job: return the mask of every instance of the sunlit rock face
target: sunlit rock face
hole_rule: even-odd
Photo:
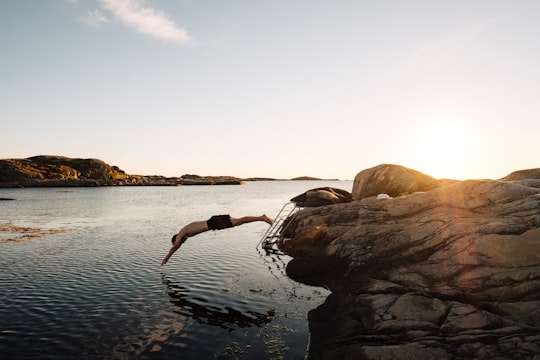
[[[353,187],[352,196],[356,200],[384,193],[394,197],[421,191],[426,191],[434,189],[441,186],[447,180],[439,180],[415,170],[398,165],[388,164],[383,164],[362,171],[355,176]]]
[[[294,257],[287,269],[289,276],[301,282],[326,286],[333,291],[326,302],[309,313],[310,334],[309,359],[538,359],[540,355],[540,180],[520,178],[513,180],[468,180],[422,192],[386,199],[371,196],[349,203],[302,209],[288,228],[283,250]]]
[[[112,184],[128,182],[132,182],[132,176],[128,175],[122,170],[115,166],[111,166],[100,160],[96,159],[91,159],[71,158],[60,156],[35,156],[30,158],[18,159],[6,159],[0,160],[0,187],[9,186],[17,187],[30,186],[96,186],[102,184]]]

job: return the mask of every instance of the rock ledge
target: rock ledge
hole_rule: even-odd
[[[410,183],[392,184],[391,189],[402,188],[404,195],[394,192],[391,199],[378,199],[372,194],[365,197],[359,186],[375,186],[358,175],[353,190],[355,201],[302,209],[288,228],[282,250],[294,257],[287,267],[288,276],[298,281],[328,287],[332,292],[324,304],[309,313],[310,339],[308,359],[540,359],[540,180],[529,177],[539,173],[536,169],[520,171],[502,180],[430,181],[427,188],[417,192],[410,182],[410,169],[384,165],[365,172],[372,179],[380,179],[376,191],[388,193],[381,179],[404,179]],[[415,172],[413,182],[425,188],[425,175]],[[402,176],[386,176],[393,171],[406,171]]]

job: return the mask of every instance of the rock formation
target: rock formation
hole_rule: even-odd
[[[349,192],[345,190],[328,187],[322,187],[320,188],[312,189],[291,199],[290,201],[295,203],[298,207],[315,207],[339,203],[346,203],[352,201],[352,196]]]
[[[135,176],[130,176],[116,166],[111,166],[100,160],[96,159],[89,159],[71,158],[59,156],[35,156],[30,158],[20,159],[8,159],[0,160],[0,183],[4,186],[22,187],[39,186],[92,186],[121,184],[139,182],[140,179]]]
[[[384,193],[393,197],[415,192],[432,190],[442,185],[440,181],[433,178],[418,171],[398,165],[387,164],[383,164],[378,166],[364,170],[357,174],[354,180],[353,189],[353,197],[357,200],[362,198]]]
[[[204,185],[238,185],[243,183],[241,179],[228,176],[211,176],[185,175],[181,178],[176,177],[129,175],[116,166],[112,166],[98,159],[91,159],[71,158],[60,156],[35,156],[30,158],[18,159],[6,159],[0,160],[0,187],[76,187],[128,185],[135,186],[145,185],[150,186]]]
[[[356,177],[353,192],[355,202],[302,209],[287,228],[283,250],[294,257],[286,268],[290,277],[301,282],[326,286],[332,291],[325,303],[309,313],[310,343],[307,356],[311,359],[540,359],[540,179],[528,178],[539,174],[539,169],[517,172],[501,180],[468,180],[437,187],[426,175],[403,168],[397,170],[413,175],[388,177],[385,186],[370,183],[386,179],[381,174],[391,174],[397,167],[384,165],[361,173]],[[377,199],[374,195],[378,192],[392,194],[392,199]]]
[[[181,176],[180,185],[239,185],[243,184],[243,180],[235,177],[229,176],[202,176],[196,175],[186,174]]]
[[[133,186],[166,186],[189,185],[241,185],[248,181],[272,181],[277,179],[271,178],[239,178],[231,176],[202,176],[190,174],[186,174],[179,177],[168,177],[156,175],[129,175],[116,166],[111,166],[99,159],[90,159],[70,158],[62,156],[45,156],[41,155],[22,159],[0,159],[0,188],[11,187],[15,188],[28,187],[82,187],[105,186],[118,186],[122,185]],[[290,180],[321,180],[316,178],[306,177],[298,177]]]

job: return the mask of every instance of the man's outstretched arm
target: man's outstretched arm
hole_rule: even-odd
[[[197,221],[189,224],[182,228],[177,235],[174,243],[169,252],[162,262],[162,266],[166,264],[168,260],[188,238],[208,230],[207,221]]]
[[[179,249],[182,244],[187,238],[187,236],[180,237],[180,232],[176,237],[175,243],[173,245],[166,256],[163,260],[161,264],[161,266],[165,265],[170,257]]]

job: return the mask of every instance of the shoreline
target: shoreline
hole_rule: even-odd
[[[197,185],[241,185],[248,181],[273,181],[278,179],[263,177],[252,177],[244,178],[222,175],[203,176],[192,174],[186,174],[176,177],[170,177],[159,175],[136,175],[128,174],[117,166],[112,166],[99,159],[68,158],[63,156],[49,155],[39,155],[22,159],[0,159],[0,188],[24,188],[47,187],[90,187],[113,186],[175,186],[184,185],[188,186]],[[317,178],[306,176],[301,176],[287,180],[324,180]]]
[[[243,185],[247,182],[270,181],[348,181],[337,179],[323,179],[302,177],[302,178],[287,179],[257,178],[249,178],[243,179],[230,177],[216,176],[207,176],[196,179],[172,178],[159,178],[142,176],[138,176],[134,179],[117,179],[113,180],[91,179],[46,179],[40,180],[26,179],[18,181],[0,182],[0,188],[46,188],[95,187],[128,186],[208,186],[231,185]]]

